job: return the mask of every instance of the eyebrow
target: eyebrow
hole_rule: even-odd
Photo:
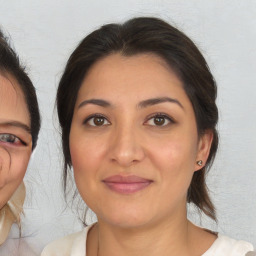
[[[154,98],[145,100],[139,103],[138,106],[140,108],[144,108],[158,104],[167,102],[174,103],[181,107],[183,109],[184,109],[183,105],[176,99],[175,99],[168,97],[161,97],[159,98]],[[88,99],[90,100],[85,100],[79,104],[78,108],[80,108],[86,105],[90,104],[97,105],[103,107],[110,107],[111,105],[111,103],[105,100],[99,99]]]
[[[8,126],[20,128],[29,133],[30,135],[31,133],[31,128],[28,126],[20,122],[16,121],[10,121],[6,122],[0,122],[0,126]]]
[[[82,102],[79,104],[78,108],[80,108],[88,104],[92,104],[104,107],[109,107],[112,105],[109,102],[101,99],[89,99],[91,100],[86,100]]]
[[[145,100],[139,103],[138,105],[140,108],[144,108],[150,106],[151,106],[162,103],[168,102],[177,104],[179,106],[183,109],[184,109],[183,105],[176,99],[168,97],[162,97],[158,98],[154,98]]]

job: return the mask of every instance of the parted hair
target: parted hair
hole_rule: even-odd
[[[218,110],[216,104],[217,89],[216,84],[205,59],[196,46],[184,33],[162,20],[154,17],[137,17],[129,20],[122,24],[107,24],[92,32],[82,40],[73,52],[68,60],[63,74],[60,80],[56,98],[58,116],[62,133],[62,142],[64,158],[64,188],[66,192],[67,180],[67,174],[72,166],[69,144],[69,134],[75,105],[79,89],[88,71],[94,63],[107,56],[114,53],[119,53],[124,56],[131,56],[139,54],[148,53],[155,54],[163,59],[183,82],[183,87],[192,104],[196,119],[198,134],[200,137],[205,132],[211,130],[213,134],[213,139],[209,156],[205,165],[201,170],[194,173],[190,186],[187,193],[187,202],[195,204],[201,211],[214,220],[216,220],[215,208],[210,198],[206,182],[206,175],[215,157],[218,145],[218,134],[216,129],[216,125],[218,120]]]

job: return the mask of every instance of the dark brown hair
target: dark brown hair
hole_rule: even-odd
[[[30,116],[30,121],[32,140],[32,150],[36,147],[38,135],[40,128],[40,116],[37,98],[34,86],[25,71],[25,68],[22,66],[18,57],[14,50],[9,46],[8,40],[3,34],[0,29],[0,72],[3,76],[8,74],[14,78],[18,83],[24,95],[29,112]]]
[[[152,53],[162,58],[176,73],[182,81],[184,89],[190,100],[193,106],[196,118],[198,133],[200,137],[207,130],[213,131],[213,140],[209,156],[205,166],[201,170],[194,173],[187,195],[187,202],[192,202],[203,212],[208,216],[215,220],[216,218],[214,206],[210,199],[205,179],[206,172],[214,159],[217,150],[218,142],[218,135],[216,130],[216,126],[218,119],[218,110],[215,103],[217,92],[215,81],[203,56],[193,42],[182,32],[165,22],[157,18],[145,17],[130,19],[123,24],[111,24],[105,25],[90,34],[83,39],[71,55],[68,61],[65,69],[60,81],[57,93],[57,108],[59,120],[62,131],[62,141],[64,157],[64,188],[66,188],[67,171],[72,167],[69,145],[69,136],[75,103],[80,86],[88,71],[94,63],[107,56],[114,53],[119,53],[125,56],[131,56],[144,53]]]

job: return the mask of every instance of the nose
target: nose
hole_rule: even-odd
[[[119,127],[119,129],[115,129],[113,136],[112,134],[111,142],[111,146],[109,152],[111,161],[114,162],[118,163],[120,166],[124,167],[128,167],[132,165],[140,162],[144,159],[145,155],[145,149],[144,151],[142,140],[140,136],[136,130],[133,126],[128,126],[130,127]]]

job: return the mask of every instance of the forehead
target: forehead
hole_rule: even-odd
[[[18,84],[13,78],[7,75],[4,75],[0,74],[0,120],[5,121],[9,120],[22,122],[30,126],[30,122],[28,110],[23,93]]]
[[[152,91],[156,92],[161,90],[163,93],[175,87],[179,87],[178,90],[184,92],[182,82],[179,78],[166,62],[162,58],[152,54],[140,54],[132,56],[123,56],[117,53],[106,57],[96,62],[91,68],[87,74],[82,84],[81,89],[82,92],[88,94],[101,92],[106,93],[108,90],[117,92],[126,93],[134,90],[138,93],[144,93]]]
[[[162,97],[168,97],[166,96],[184,98],[189,101],[183,87],[183,83],[167,63],[162,58],[152,54],[140,54],[132,56],[123,56],[117,53],[106,57],[100,60],[94,64],[86,75],[79,91],[77,103],[84,98],[101,97],[122,101],[126,99],[130,102],[134,100],[144,100],[145,98]]]

